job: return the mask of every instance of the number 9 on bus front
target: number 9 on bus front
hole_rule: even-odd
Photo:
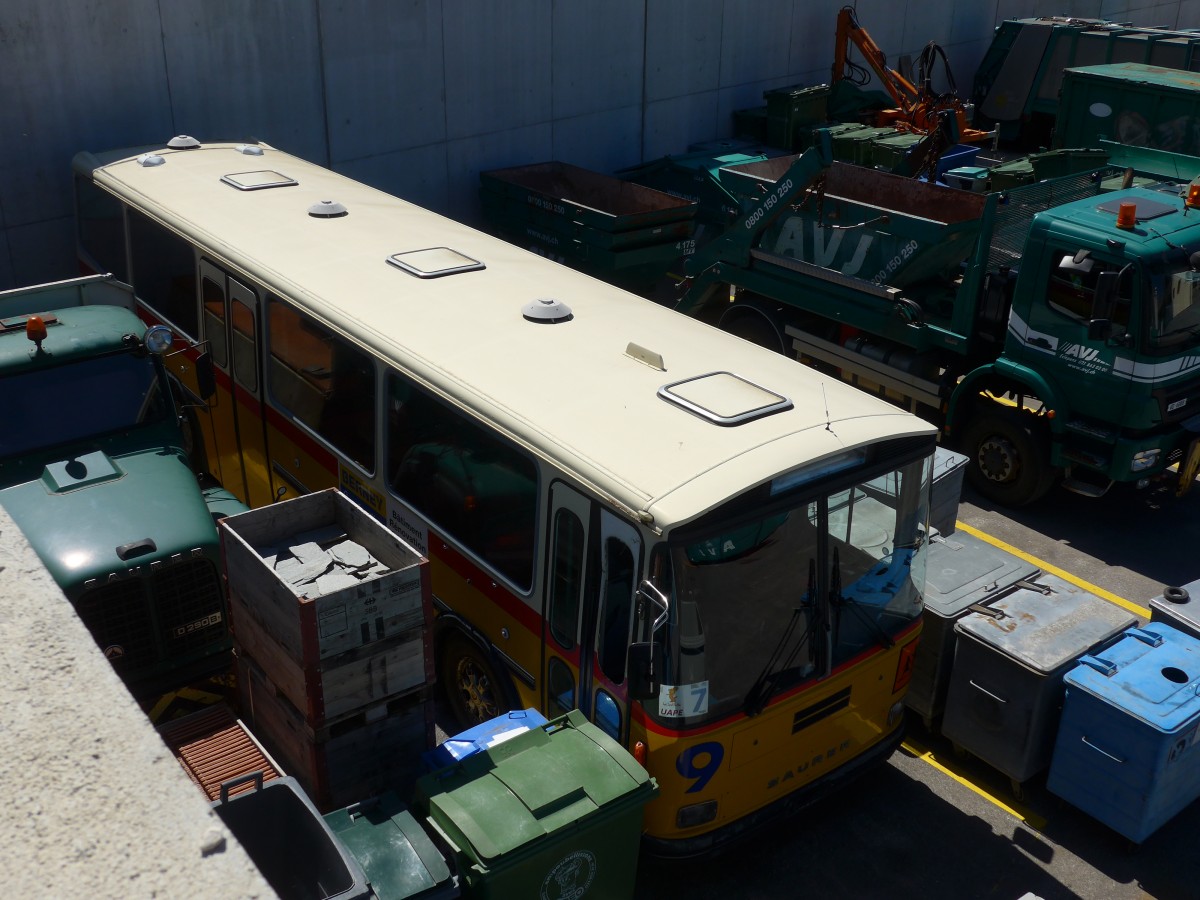
[[[715,742],[705,742],[686,749],[676,759],[676,769],[682,777],[696,780],[691,786],[687,788],[686,793],[695,793],[703,790],[719,769],[723,760],[724,750],[722,744]]]

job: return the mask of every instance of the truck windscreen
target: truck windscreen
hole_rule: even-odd
[[[42,368],[0,377],[4,426],[0,431],[0,458],[21,455],[51,447],[100,437],[124,429],[161,421],[171,413],[153,357],[121,354],[72,361],[50,369]]]

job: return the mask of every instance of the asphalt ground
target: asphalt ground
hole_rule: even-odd
[[[1152,898],[1167,900],[1200,898],[1200,859],[1193,836],[1200,832],[1200,803],[1194,803],[1137,846],[1046,790],[1044,773],[1015,789],[1008,778],[980,760],[958,751],[914,716],[905,746],[882,766],[771,831],[760,833],[714,856],[680,862],[654,859],[643,854],[638,864],[636,897],[736,898],[993,898],[1018,900],[1028,894],[1043,900]],[[1168,492],[1113,491],[1095,500],[1057,489],[1033,507],[1017,510],[997,509],[967,488],[958,513],[959,527],[1034,561],[1043,568],[1082,586],[1146,620],[1150,601],[1168,585],[1183,585],[1200,578],[1200,488],[1179,499]]]

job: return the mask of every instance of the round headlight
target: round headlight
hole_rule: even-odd
[[[173,342],[173,334],[170,328],[164,325],[154,325],[147,330],[144,337],[144,345],[151,353],[162,354],[170,348]]]

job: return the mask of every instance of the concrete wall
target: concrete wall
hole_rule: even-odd
[[[169,752],[8,514],[0,507],[0,669],[4,674],[4,699],[0,706],[0,776],[6,811],[0,819],[0,865],[6,895],[28,897],[273,897],[274,892]]]
[[[74,151],[161,143],[182,132],[204,140],[261,140],[475,225],[479,170],[556,159],[605,172],[687,148],[688,144],[730,135],[734,110],[762,105],[764,89],[828,81],[837,12],[846,0],[510,0],[504,3],[450,0],[3,0],[0,17],[0,289],[56,279],[75,274],[69,163]],[[1050,7],[1042,0],[857,0],[858,19],[893,62],[935,40],[948,53],[961,94],[969,94],[973,73],[997,23],[1008,17],[1057,14],[1175,27],[1200,27],[1200,0],[1061,0]]]

